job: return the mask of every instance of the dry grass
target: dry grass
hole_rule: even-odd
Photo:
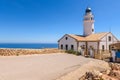
[[[44,54],[55,53],[64,52],[64,51],[54,48],[47,48],[45,49],[0,49],[0,56],[14,56],[25,55],[38,54]]]

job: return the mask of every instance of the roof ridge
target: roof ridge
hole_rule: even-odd
[[[111,33],[109,32],[100,32],[96,33],[93,34],[95,34],[106,33]]]

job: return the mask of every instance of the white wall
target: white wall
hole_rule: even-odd
[[[118,40],[113,36],[114,35],[110,33],[108,34],[103,38],[102,39],[100,42],[99,50],[100,49],[102,49],[102,45],[106,46],[105,47],[105,50],[109,50],[109,45],[117,42]],[[111,36],[111,41],[109,41],[109,38],[107,37]]]
[[[77,51],[77,41],[69,36],[67,35],[66,35],[58,42],[59,46],[58,44],[59,48],[60,49],[61,49],[61,45],[63,45],[63,49],[65,50],[66,49],[65,45],[68,45],[68,50],[71,50],[71,45],[74,45],[74,50]],[[66,36],[68,39],[66,41]]]
[[[79,42],[79,47],[84,46],[82,45],[86,45],[85,42]]]
[[[92,29],[94,29],[94,22],[90,21],[84,21],[84,35],[87,36],[94,33],[93,31],[92,33]]]
[[[96,42],[88,42],[88,50],[90,47],[91,46],[95,49],[99,48],[97,47],[98,43]]]
[[[97,42],[87,42],[88,46],[89,49],[91,47],[89,46],[93,46],[94,49],[97,49]],[[86,47],[86,43],[84,42],[79,42],[79,47],[83,46],[84,44]]]
[[[87,36],[94,33],[95,32],[91,30],[93,29],[94,31],[94,20],[91,20],[91,18],[94,18],[92,14],[86,14],[84,17],[84,22],[83,27],[84,25],[84,31],[83,35],[86,36]]]

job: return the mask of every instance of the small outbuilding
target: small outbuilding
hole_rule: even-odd
[[[111,55],[113,63],[114,62],[120,62],[120,42],[116,43],[110,45],[111,51]]]

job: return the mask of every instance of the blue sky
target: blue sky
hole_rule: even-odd
[[[120,0],[0,0],[0,43],[46,43],[56,43],[58,39],[62,37],[65,34],[83,34],[83,18],[85,11],[86,7],[89,6],[92,8],[92,11],[95,17],[95,32],[109,32],[111,27],[111,31],[119,40],[120,38],[120,13]]]

